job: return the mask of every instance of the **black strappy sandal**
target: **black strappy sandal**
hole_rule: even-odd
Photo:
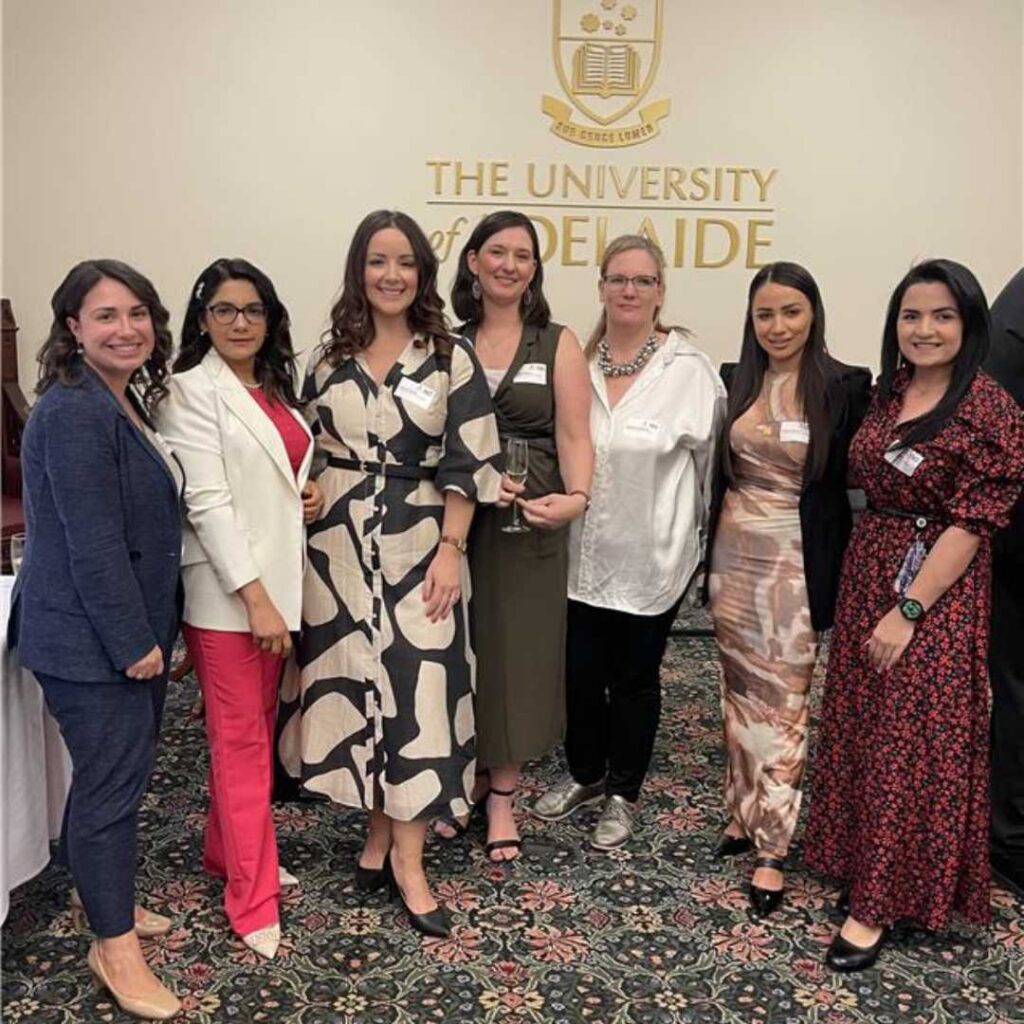
[[[507,863],[517,859],[522,850],[523,842],[521,838],[515,839],[503,839],[490,841],[485,844],[485,851],[489,860],[493,863],[498,864]],[[517,850],[516,857],[493,859],[492,853],[504,849],[513,849]],[[515,798],[515,790],[501,790],[491,787],[488,794],[503,797]]]
[[[469,812],[464,823],[451,813],[440,815],[435,821],[433,827],[434,834],[443,841],[451,842],[464,838],[468,832],[475,815],[485,813],[486,802],[492,790],[489,785],[485,792],[476,800],[471,802]],[[442,824],[452,829],[454,835],[446,835],[436,830],[438,824]],[[487,776],[488,772],[484,770],[475,773],[477,778]]]

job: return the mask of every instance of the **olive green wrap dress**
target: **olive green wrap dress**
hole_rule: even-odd
[[[552,530],[536,528],[525,534],[502,533],[501,527],[510,523],[513,509],[478,506],[468,543],[472,589],[470,617],[472,641],[477,659],[477,685],[475,705],[478,768],[516,764],[542,757],[563,740],[565,724],[565,690],[564,686],[568,556],[568,527]],[[551,322],[546,328],[525,327],[513,361],[493,396],[502,448],[509,436],[528,439],[529,465],[525,496],[531,498],[563,490],[555,442],[554,362],[562,326]],[[475,324],[464,330],[471,343],[475,336]]]

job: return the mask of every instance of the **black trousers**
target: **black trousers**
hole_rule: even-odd
[[[1024,638],[1024,588],[1019,565],[1011,559],[1000,557],[999,542],[1009,543],[1009,536],[997,536],[994,561],[989,667],[993,696],[991,731],[992,748],[991,755],[991,851],[993,867],[1020,887],[1024,887]]]
[[[589,786],[605,778],[607,795],[620,795],[632,803],[637,800],[649,765],[660,718],[661,696],[659,672],[670,629],[679,607],[679,601],[660,615],[644,616],[600,608],[570,600],[568,606],[567,643],[567,711],[566,756],[571,774],[578,783]]]

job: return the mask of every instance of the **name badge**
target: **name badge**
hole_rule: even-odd
[[[413,404],[422,409],[429,409],[436,395],[436,389],[423,383],[417,382],[407,377],[403,377],[394,392],[395,396]]]
[[[780,432],[779,436],[781,442],[787,442],[809,444],[810,438],[809,426],[807,422],[803,421],[782,421],[780,425]]]
[[[884,454],[885,460],[900,472],[907,476],[911,476],[924,460],[924,456],[910,447],[898,447],[895,443]]]
[[[660,433],[660,426],[657,421],[641,418],[634,417],[627,420],[624,425],[624,429],[626,433],[637,437],[654,438]]]
[[[546,385],[547,381],[547,365],[544,363],[524,363],[513,379],[513,383],[520,384],[529,384]]]

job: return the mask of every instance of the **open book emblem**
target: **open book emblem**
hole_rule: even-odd
[[[568,104],[551,96],[543,97],[542,110],[554,119],[552,131],[569,141],[592,146],[620,146],[638,144],[658,134],[658,121],[669,113],[670,101],[666,98],[639,109],[640,121],[626,126],[616,125],[639,105],[652,86],[659,63],[662,42],[663,0],[554,0],[554,63],[561,87],[574,108],[593,124],[571,121],[572,111]]]

